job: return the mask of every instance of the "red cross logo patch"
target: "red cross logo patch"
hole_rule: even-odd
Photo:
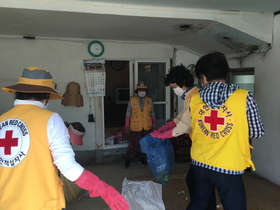
[[[7,119],[7,120],[0,122],[0,166],[9,168],[14,167],[20,163],[22,162],[22,161],[26,156],[29,150],[30,144],[30,136],[27,127],[24,122],[18,119]]]
[[[11,147],[17,147],[18,145],[18,138],[12,138],[13,131],[11,130],[6,130],[5,138],[0,138],[0,147],[3,147],[4,149],[4,155],[11,155]]]
[[[197,124],[198,127],[201,133],[209,138],[216,140],[222,139],[230,135],[230,134],[234,128],[234,119],[233,114],[228,106],[224,105],[223,105],[217,109],[212,109],[208,107],[204,104],[198,109]]]
[[[216,110],[211,110],[210,112],[210,116],[204,116],[204,123],[209,123],[210,125],[210,130],[213,131],[217,131],[218,125],[225,125],[225,121],[224,117],[218,117],[218,111]]]

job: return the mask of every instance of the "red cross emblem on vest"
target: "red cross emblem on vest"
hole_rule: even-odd
[[[216,110],[211,110],[210,112],[210,116],[206,116],[204,117],[204,121],[205,123],[209,123],[210,125],[210,130],[215,131],[219,130],[218,129],[218,125],[225,125],[225,119],[222,117],[218,117],[218,111]]]
[[[12,138],[13,131],[11,130],[7,130],[5,134],[5,138],[0,138],[0,147],[4,147],[4,154],[7,155],[11,155],[11,147],[17,147],[18,145],[18,138]]]

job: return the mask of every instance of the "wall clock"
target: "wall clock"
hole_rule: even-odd
[[[114,70],[118,71],[122,70],[125,66],[125,61],[111,61],[111,66]]]
[[[100,57],[104,52],[104,46],[100,41],[94,40],[95,41],[91,41],[88,45],[88,50],[89,54],[93,56],[94,57]]]

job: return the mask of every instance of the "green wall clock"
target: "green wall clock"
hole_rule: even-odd
[[[88,50],[89,54],[93,56],[94,57],[101,57],[99,56],[103,55],[104,51],[104,46],[100,41],[94,40],[95,41],[91,41],[88,45]]]

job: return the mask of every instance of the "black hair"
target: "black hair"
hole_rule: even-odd
[[[202,74],[206,76],[207,80],[208,81],[212,81],[218,79],[224,79],[226,80],[230,69],[229,68],[228,63],[224,54],[220,52],[214,52],[209,54],[208,54],[201,57],[197,62],[195,68],[195,72],[198,79],[201,79]]]
[[[39,101],[43,100],[44,99],[49,99],[50,97],[50,93],[32,93],[20,92],[16,92],[15,97],[16,99],[25,100],[33,99]]]
[[[181,64],[181,65],[176,66],[171,68],[165,78],[165,85],[168,86],[171,84],[175,83],[180,87],[182,88],[183,86],[188,87],[189,87],[193,86],[194,80],[193,76],[190,71],[185,66]]]

